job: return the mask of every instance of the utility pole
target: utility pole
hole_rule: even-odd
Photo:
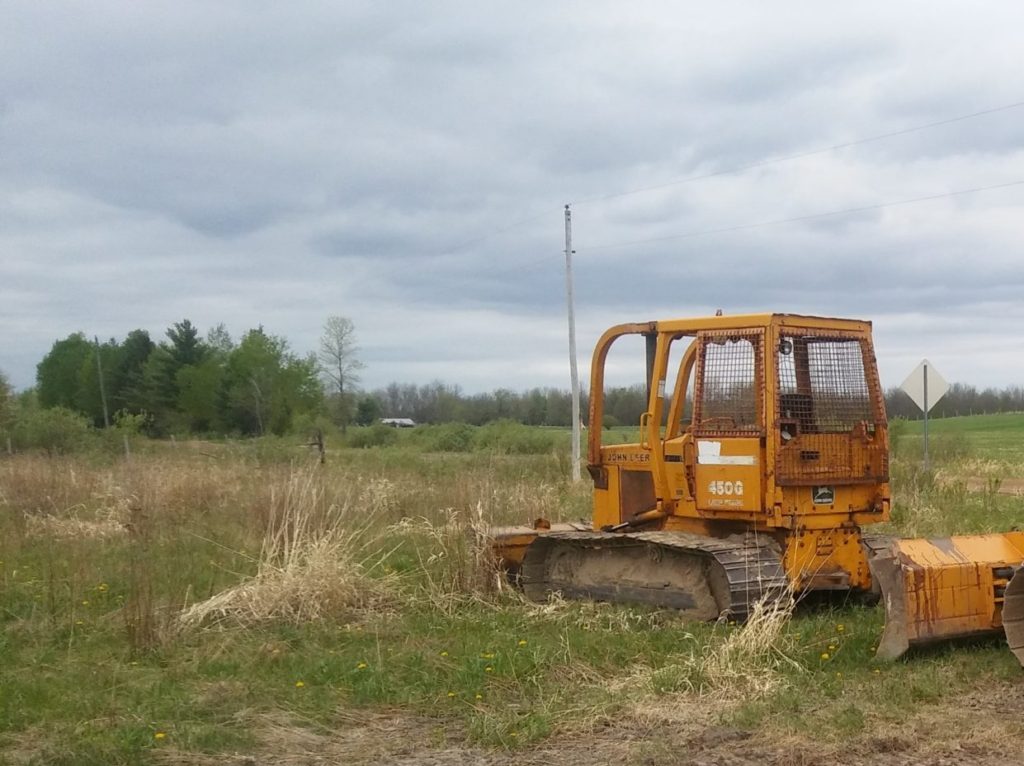
[[[580,394],[577,364],[575,329],[572,266],[571,218],[570,204],[565,204],[565,242],[566,276],[568,323],[571,385],[572,389],[572,480],[577,483],[581,478],[580,458],[581,442]],[[589,424],[592,429],[595,424]]]
[[[95,347],[96,351],[96,359],[102,405],[103,409],[104,427],[109,429],[109,419],[108,410],[101,360],[101,348],[99,343],[98,336],[94,336]]]

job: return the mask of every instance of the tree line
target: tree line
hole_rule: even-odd
[[[999,413],[1024,412],[1024,386],[1012,385],[999,389],[991,387],[980,389],[968,384],[960,383],[952,383],[945,395],[930,410],[929,416],[938,418]],[[908,419],[919,419],[923,414],[906,393],[897,387],[886,389],[885,396],[887,413],[890,418],[900,417]]]
[[[479,425],[499,420],[513,420],[527,425],[566,426],[571,425],[571,393],[557,388],[535,388],[520,392],[504,388],[485,393],[464,393],[459,386],[438,381],[420,385],[395,383],[369,392],[358,389],[361,362],[352,321],[342,316],[328,317],[317,354],[296,354],[284,338],[269,333],[261,326],[247,331],[236,343],[222,323],[203,334],[187,318],[170,326],[162,339],[153,340],[145,329],[132,330],[121,341],[90,339],[79,331],[57,341],[37,366],[36,388],[16,398],[5,378],[0,374],[0,427],[10,423],[19,407],[59,408],[82,415],[97,428],[130,418],[153,437],[176,433],[258,435],[303,432],[332,423],[344,430],[349,424],[372,425],[382,417],[409,418],[418,423],[460,422]],[[934,417],[1024,411],[1024,386],[986,389],[955,383],[931,412]],[[646,408],[646,386],[610,387],[605,394],[605,425],[635,425]],[[892,387],[884,393],[889,417],[918,418],[921,413],[903,391]],[[584,421],[588,404],[585,392],[582,404]]]
[[[329,422],[345,430],[349,424],[371,425],[383,417],[409,418],[418,423],[462,422],[477,425],[505,419],[532,425],[563,426],[571,425],[571,394],[556,388],[535,388],[522,392],[502,388],[488,393],[465,394],[459,386],[438,381],[420,385],[395,383],[370,392],[358,388],[361,363],[353,323],[346,317],[332,316],[326,321],[317,354],[297,354],[285,339],[257,326],[235,341],[222,323],[203,334],[188,318],[174,324],[157,340],[144,329],[131,330],[123,339],[93,340],[80,331],[56,341],[37,366],[36,386],[19,397],[24,407],[57,408],[79,414],[97,428],[131,417],[152,437],[178,433],[259,435],[306,431]],[[606,395],[606,425],[637,423],[647,399],[644,386],[611,388]],[[2,396],[14,406],[15,398],[4,382]]]
[[[250,435],[288,432],[297,418],[313,416],[324,407],[324,392],[319,379],[319,367],[313,355],[301,356],[292,352],[286,340],[259,327],[246,332],[236,344],[222,324],[201,336],[197,327],[186,319],[169,327],[163,340],[155,343],[146,330],[133,330],[123,340],[91,341],[79,332],[57,341],[38,365],[35,395],[41,408],[63,408],[80,413],[97,426],[105,426],[125,414],[145,416],[145,429],[153,435],[181,432],[234,432]]]

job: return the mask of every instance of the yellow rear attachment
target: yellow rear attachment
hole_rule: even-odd
[[[1004,599],[1002,616],[1005,633],[1011,650],[1024,667],[1024,568],[1018,568],[1006,589]]]
[[[896,659],[910,647],[955,638],[1001,633],[1005,627],[1011,648],[1024,665],[1024,575],[1015,577],[1024,561],[1024,531],[1007,533],[928,539],[895,540],[888,551],[883,551],[870,560],[871,572],[882,592],[886,613],[886,626],[877,653],[880,658]]]

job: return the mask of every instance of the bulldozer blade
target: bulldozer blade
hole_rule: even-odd
[[[1023,667],[1024,665],[1024,566],[1017,569],[1007,586],[1005,592],[1002,614],[1002,621],[1009,647]]]
[[[911,647],[956,638],[1000,634],[1004,624],[1004,598],[1010,603],[1005,617],[1011,621],[1012,646],[1019,659],[1024,652],[1024,577],[1013,577],[1024,561],[1024,531],[1008,533],[894,541],[890,548],[869,559],[871,573],[881,591],[886,613],[886,625],[875,656],[884,659],[896,659]],[[1012,578],[1018,582],[1009,587]]]
[[[492,556],[498,565],[512,578],[517,578],[527,549],[539,535],[549,532],[557,532],[591,530],[590,526],[583,523],[564,523],[552,524],[544,519],[537,519],[532,526],[510,526],[490,528],[487,533]]]

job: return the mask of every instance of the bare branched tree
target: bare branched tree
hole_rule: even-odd
[[[323,374],[332,392],[336,392],[337,396],[339,419],[344,433],[350,419],[350,411],[349,400],[352,388],[359,380],[358,371],[365,366],[358,358],[354,324],[349,318],[335,315],[331,315],[325,322],[323,334],[320,341],[320,351],[318,356]]]

